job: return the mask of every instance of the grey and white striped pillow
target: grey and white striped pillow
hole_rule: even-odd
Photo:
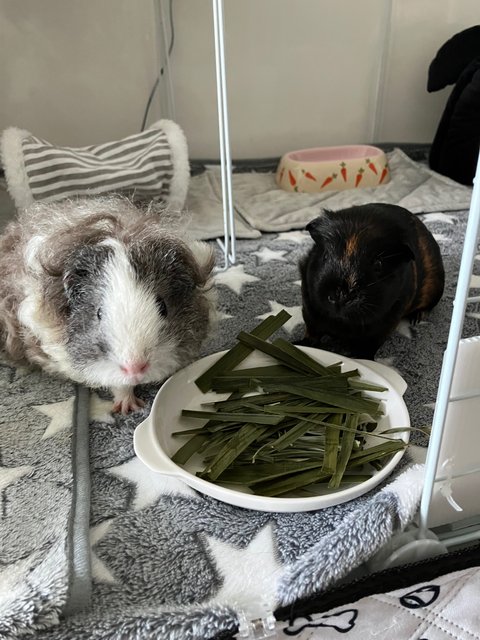
[[[144,131],[113,142],[78,148],[56,146],[26,131],[11,127],[3,132],[0,142],[0,148],[8,189],[18,208],[22,208],[37,200],[52,201],[67,197],[103,194],[109,192],[121,193],[137,199],[153,199],[164,202],[167,208],[178,210],[183,208],[188,187],[189,178],[188,149],[184,134],[177,124],[168,120],[160,120]]]

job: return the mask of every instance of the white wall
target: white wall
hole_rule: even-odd
[[[451,88],[431,95],[426,90],[428,65],[443,42],[457,32],[479,22],[478,0],[372,0],[333,2],[327,0],[225,0],[227,74],[232,153],[235,158],[272,157],[298,147],[377,141],[430,142]],[[0,88],[0,129],[13,125],[22,127],[57,144],[79,146],[116,139],[139,130],[147,99],[159,67],[155,26],[153,0],[0,0]],[[219,157],[211,0],[174,0],[175,43],[171,58],[176,121],[185,129],[192,158]],[[157,95],[151,109],[149,123],[162,115]]]
[[[428,67],[440,47],[455,34],[465,29],[480,23],[480,3],[476,0],[393,0],[392,6],[391,35],[389,47],[384,93],[379,116],[379,128],[380,140],[387,141],[431,142],[446,102],[454,86],[447,87],[441,91],[428,94],[426,90]]]
[[[15,126],[26,129],[56,144],[79,146],[112,140],[138,131],[141,124],[143,112],[157,69],[153,20],[153,3],[149,0],[0,0],[0,128]]]

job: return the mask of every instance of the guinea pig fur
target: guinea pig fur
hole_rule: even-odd
[[[195,358],[215,319],[215,296],[210,277],[214,263],[212,248],[206,243],[190,240],[180,228],[172,228],[172,220],[158,213],[138,208],[128,199],[112,196],[32,204],[8,225],[0,239],[0,349],[11,361],[36,363],[49,372],[59,374],[90,387],[109,387],[114,395],[114,411],[128,412],[142,406],[132,390],[136,384],[161,381]]]
[[[324,336],[329,336],[339,343],[346,355],[371,359],[403,317],[415,323],[436,305],[442,296],[444,287],[444,270],[439,247],[432,235],[419,218],[404,208],[395,205],[375,203],[334,211],[326,210],[306,226],[314,241],[314,246],[300,262],[303,310],[306,329],[304,344],[319,346]]]

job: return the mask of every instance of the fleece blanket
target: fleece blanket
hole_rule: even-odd
[[[88,392],[38,371],[16,370],[4,364],[0,369],[0,638],[38,637],[44,640],[145,637],[166,640],[198,640],[253,636],[261,627],[273,634],[274,611],[316,594],[361,572],[395,533],[413,524],[421,493],[423,467],[408,462],[379,488],[351,502],[317,511],[298,513],[267,513],[236,508],[197,493],[181,482],[150,471],[133,455],[133,431],[148,413],[159,385],[140,386],[139,393],[146,403],[144,410],[127,416],[110,415],[111,399],[103,392]],[[288,231],[239,241],[239,259],[236,265],[216,275],[221,316],[217,332],[204,347],[203,355],[230,347],[239,331],[255,325],[263,317],[284,307],[293,316],[279,334],[293,342],[303,336],[298,260],[309,247],[310,236],[304,231]],[[442,357],[446,343],[467,217],[467,211],[428,214],[422,217],[440,244],[446,268],[446,294],[427,320],[413,328],[401,326],[378,352],[378,360],[396,368],[409,384],[405,396],[413,427],[431,424]],[[475,311],[465,322],[465,335],[479,333]],[[426,437],[414,434],[412,440],[419,448],[427,445]]]
[[[236,234],[240,238],[258,238],[261,232],[279,232],[302,228],[317,215],[320,207],[334,210],[375,201],[401,205],[414,213],[447,212],[469,209],[472,189],[456,182],[429,169],[424,163],[415,161],[397,147],[386,154],[391,173],[391,179],[389,183],[375,187],[312,194],[287,192],[277,186],[274,172],[237,172],[232,175],[233,200]],[[185,206],[192,212],[191,232],[196,238],[207,239],[223,236],[222,197],[220,174],[218,169],[210,167],[203,173],[192,177]]]

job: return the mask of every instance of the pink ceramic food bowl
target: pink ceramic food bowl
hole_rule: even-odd
[[[391,178],[385,153],[377,147],[366,145],[346,145],[342,146],[312,148],[288,152],[282,157],[277,169],[276,182],[282,189],[295,192],[316,193],[325,191],[372,187],[387,183]]]

